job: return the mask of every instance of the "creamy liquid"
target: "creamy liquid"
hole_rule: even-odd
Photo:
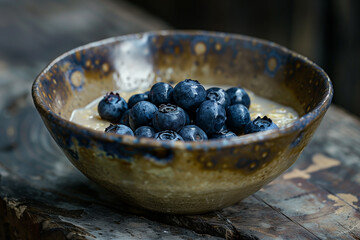
[[[250,97],[251,101],[250,109],[249,109],[252,120],[259,116],[261,117],[266,116],[272,119],[272,121],[280,127],[282,127],[294,121],[298,118],[298,113],[293,109],[262,97],[255,95],[252,91],[246,90]],[[105,128],[109,126],[109,122],[101,119],[99,115],[97,110],[97,106],[99,102],[104,96],[101,96],[82,108],[75,109],[72,113],[70,120],[71,121],[84,126],[90,128],[101,131],[105,131]],[[127,101],[134,94],[140,93],[146,91],[129,92],[121,92],[121,96]],[[230,88],[225,86],[221,86],[222,88],[226,89]],[[205,88],[209,88],[211,86],[204,86]]]

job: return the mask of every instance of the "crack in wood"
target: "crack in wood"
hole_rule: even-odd
[[[0,162],[0,167],[4,169],[4,170],[10,174],[13,173],[10,168],[6,167],[5,165]]]
[[[360,238],[359,234],[353,233],[354,232],[350,232],[350,235],[356,240],[360,240]]]
[[[305,196],[310,195],[317,192],[316,189],[315,191],[311,191],[302,193],[294,196],[292,196],[288,198],[284,198],[283,201],[291,200]]]
[[[224,221],[231,231],[228,231],[226,228],[225,237],[227,239],[235,239],[232,237],[238,236],[239,238],[240,239],[259,240],[259,238],[255,236],[249,235],[239,231],[237,229],[229,219],[224,216],[218,211],[215,212],[215,213],[220,219]]]
[[[360,213],[360,209],[356,207],[354,207],[354,205],[350,203],[349,203],[344,199],[337,194],[331,191],[331,190],[324,186],[320,184],[316,186],[318,186],[319,187],[332,195],[336,196],[338,198],[348,205],[350,207],[355,211],[359,213]]]
[[[348,235],[350,236],[356,240],[360,240],[360,236],[358,231],[358,233],[354,233],[353,231],[360,223],[355,226],[352,227],[352,229],[348,229],[348,228],[338,221],[336,221],[338,225],[342,227],[345,231],[341,233],[344,234]]]
[[[269,204],[265,201],[259,197],[255,195],[254,196],[257,200],[261,201],[272,209],[278,213],[282,215],[289,220],[295,224],[299,226],[305,230],[317,239],[321,239],[320,240],[322,239],[319,237],[304,226],[302,225],[298,222],[292,219],[282,212],[276,209],[276,208]]]

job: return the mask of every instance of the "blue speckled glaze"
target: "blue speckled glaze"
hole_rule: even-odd
[[[191,48],[192,54],[196,55],[197,54],[195,50],[196,45],[200,43],[205,45],[206,49],[201,55],[205,55],[205,56],[209,53],[211,49],[211,45],[213,45],[209,42],[209,38],[206,36],[199,35],[199,36],[192,37],[191,42]],[[182,35],[181,38],[187,40],[185,39],[189,38],[189,35]]]
[[[331,103],[333,92],[332,84],[324,71],[306,58],[272,42],[234,34],[198,31],[160,31],[116,37],[89,44],[70,51],[57,58],[42,71],[33,84],[32,93],[35,105],[51,135],[73,164],[87,176],[112,191],[118,193],[121,198],[131,204],[156,211],[179,213],[198,213],[221,208],[247,196],[280,174],[292,164],[309,141]],[[290,106],[298,111],[301,118],[283,128],[226,139],[212,140],[201,142],[175,142],[108,134],[83,127],[68,120],[73,109],[87,104],[107,91],[120,86],[135,90],[138,85],[150,87],[155,81],[178,82],[186,78],[198,79],[203,84],[233,85],[247,88],[260,95]],[[171,195],[159,189],[172,189]]]
[[[176,56],[181,55],[181,54],[183,51],[183,46],[181,45],[179,37],[173,36],[175,37],[169,37],[165,38],[161,47],[161,52],[162,50],[164,54],[172,54]],[[156,47],[155,50],[157,50]]]
[[[69,82],[73,90],[78,91],[79,91],[83,90],[83,86],[85,82],[85,81],[84,77],[82,77],[79,85],[75,85],[71,80],[74,76],[75,78],[74,74],[78,74],[79,72],[82,76],[84,75],[84,71],[82,67],[78,66],[73,67],[68,73],[67,79]]]
[[[296,138],[292,141],[290,147],[293,148],[297,146],[301,141],[304,136],[304,132],[300,132]]]
[[[286,59],[279,54],[280,53],[274,50],[267,54],[267,59],[266,57],[265,61],[269,61],[270,59],[274,59],[277,63],[276,67],[274,69],[270,69],[268,65],[266,65],[265,69],[265,73],[269,74],[272,77],[274,77],[276,73],[285,62]]]

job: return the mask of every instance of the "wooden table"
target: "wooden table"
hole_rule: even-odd
[[[170,27],[123,2],[116,4],[107,0],[55,1],[38,1],[34,4],[24,0],[10,1],[0,1],[0,111],[0,239],[178,239],[360,239],[360,121],[335,106],[331,107],[311,142],[293,167],[259,191],[238,204],[213,213],[191,216],[179,216],[148,213],[131,208],[120,202],[110,193],[91,182],[76,170],[64,156],[48,134],[32,104],[29,92],[32,81],[48,61],[66,50],[81,44],[111,36]]]

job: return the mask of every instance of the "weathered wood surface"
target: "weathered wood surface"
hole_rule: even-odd
[[[29,91],[33,79],[49,60],[66,50],[78,45],[110,36],[155,29],[166,28],[167,26],[121,2],[117,5],[108,1],[87,0],[75,1],[35,1],[29,2],[24,0],[12,1],[0,1],[0,29],[2,33],[0,37],[0,229],[0,239],[190,239],[360,239],[360,121],[337,108],[332,107],[309,145],[294,166],[281,176],[255,194],[235,205],[214,213],[191,216],[178,216],[150,213],[133,209],[120,202],[110,193],[94,184],[77,171],[64,156],[50,137],[31,103]]]

